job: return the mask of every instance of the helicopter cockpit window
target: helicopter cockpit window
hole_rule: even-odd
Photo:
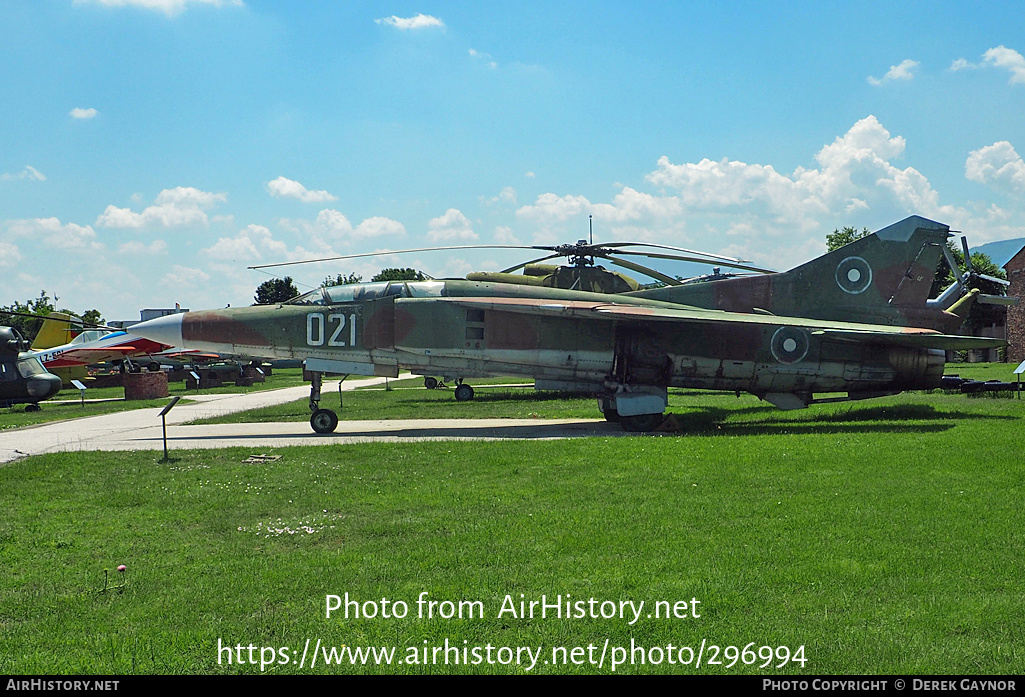
[[[29,356],[18,360],[17,367],[22,377],[27,378],[37,375],[44,374],[47,372],[38,358],[34,356]]]

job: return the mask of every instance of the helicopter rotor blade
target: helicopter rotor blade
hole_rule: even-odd
[[[449,246],[381,251],[304,260],[249,266],[248,269],[258,269],[314,263],[346,259],[361,258],[399,254],[433,251],[444,251],[478,249],[550,249],[552,248],[518,245],[462,245],[460,246]]]
[[[606,257],[610,263],[638,272],[665,283],[668,285],[681,285],[679,279],[669,276],[635,263],[626,260],[613,257]]]
[[[963,278],[965,282],[973,278],[982,280],[999,285],[1009,286],[1011,281],[997,277],[977,272],[971,260],[971,254],[966,236],[962,236],[961,239],[965,261],[966,271]]]
[[[956,282],[961,288],[963,293],[968,289],[967,284],[967,277],[962,271],[954,258],[953,253],[947,244],[941,245],[944,257],[951,271],[955,278]]]
[[[615,252],[616,254],[629,255],[638,255],[646,257],[689,262],[734,268],[766,274],[775,273],[775,271],[761,267],[754,266],[739,260],[734,261],[712,260],[707,258],[640,252],[636,252],[623,250]]]
[[[747,260],[716,254],[672,246],[653,243],[639,242],[612,242],[594,246],[613,247],[642,246],[679,252],[690,255],[699,255],[703,257],[726,261],[741,263],[747,263]]]
[[[512,273],[529,265],[537,263],[562,256],[561,254],[556,253],[543,257],[524,262],[515,266],[503,270],[499,273]]]
[[[123,328],[88,322],[76,316],[72,315],[70,320],[65,320],[55,317],[49,318],[55,321],[68,323],[69,325],[82,327],[83,330],[88,329],[96,329],[114,331],[125,331]],[[17,316],[32,319],[46,320],[49,316],[29,313],[1,310],[0,315],[4,315]]]
[[[970,252],[966,237],[962,235],[961,240],[967,273],[971,275],[973,271]]]

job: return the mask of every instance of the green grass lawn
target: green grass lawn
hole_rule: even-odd
[[[27,412],[24,405],[17,405],[11,408],[0,409],[0,430],[68,419],[78,418],[134,409],[166,406],[168,399],[124,401],[124,387],[107,387],[103,388],[87,388],[86,400],[112,399],[121,401],[81,403],[79,390],[73,388],[63,389],[55,397],[40,403],[41,410],[37,412]],[[188,390],[184,381],[168,383],[169,397],[179,396],[186,400],[190,395],[242,393],[302,385],[302,369],[289,369],[275,369],[265,382],[246,387],[237,387],[231,384],[220,387],[200,390]]]
[[[179,452],[166,464],[154,453],[73,453],[28,458],[0,468],[0,669],[9,673],[259,673],[260,665],[228,663],[221,646],[273,647],[266,673],[520,673],[516,664],[445,665],[409,663],[427,647],[541,647],[536,673],[610,673],[614,647],[660,647],[662,663],[616,666],[622,673],[1019,674],[1025,670],[1021,503],[1025,472],[1020,445],[1022,401],[1003,398],[973,398],[936,392],[781,412],[755,400],[716,395],[673,395],[689,428],[687,435],[529,442],[377,444],[281,449],[278,462],[242,463],[255,449]],[[629,619],[497,616],[505,599],[540,600],[542,596],[645,604],[642,617],[631,626]],[[736,653],[719,651],[720,664],[684,665],[668,664],[666,646],[698,648],[702,645],[773,647],[772,667],[728,663]],[[395,647],[402,665],[296,665],[307,647]],[[346,619],[341,610],[325,618],[326,595],[408,604],[406,618]],[[484,617],[420,619],[415,601],[425,592],[435,601],[479,601]],[[609,641],[604,666],[548,664],[554,647],[593,649],[595,661]],[[647,618],[655,602],[693,600],[700,618]],[[806,663],[780,663],[776,656],[802,648]],[[102,592],[105,568],[111,584],[122,585],[116,566],[127,564],[124,586]],[[542,400],[527,408],[537,411],[559,402]],[[401,401],[402,390],[373,393]],[[574,414],[572,399],[558,413]]]

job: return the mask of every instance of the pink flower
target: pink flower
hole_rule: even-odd
[[[126,565],[122,565],[124,564],[117,566],[117,571],[122,572],[122,573],[126,571]]]

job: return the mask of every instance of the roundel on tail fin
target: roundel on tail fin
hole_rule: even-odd
[[[871,285],[873,275],[871,267],[865,259],[856,256],[844,258],[838,265],[836,272],[836,281],[841,290],[850,294],[859,294],[863,292]]]

